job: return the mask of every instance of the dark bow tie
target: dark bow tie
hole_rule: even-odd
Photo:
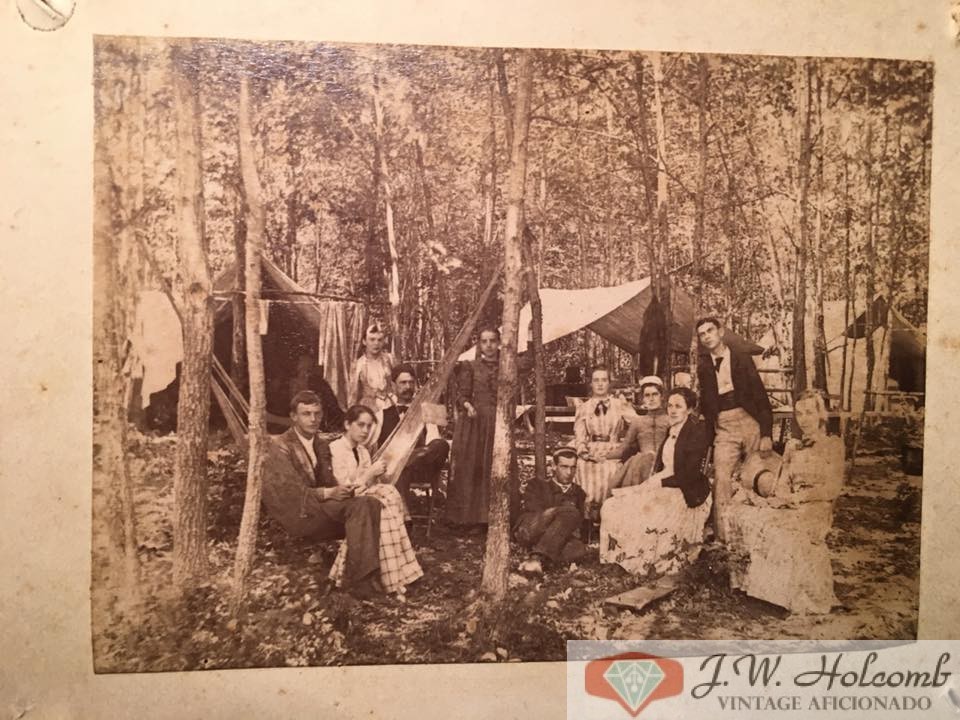
[[[609,401],[599,401],[596,406],[595,411],[595,415],[600,416],[605,415],[608,410]]]
[[[723,361],[723,356],[718,357],[714,358],[715,370],[717,372],[719,372]]]
[[[801,447],[807,448],[811,447],[815,445],[815,440],[808,438],[802,438],[801,441]]]
[[[398,403],[397,408],[398,413],[401,417],[404,416],[407,411],[409,406],[407,405],[399,405]]]

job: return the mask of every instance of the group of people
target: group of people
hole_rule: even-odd
[[[843,450],[840,440],[826,436],[826,406],[821,395],[812,392],[797,399],[794,412],[804,439],[788,442],[782,463],[774,464],[771,405],[751,357],[727,346],[721,321],[709,316],[696,322],[703,351],[697,371],[700,396],[683,385],[666,390],[660,377],[644,377],[640,384],[641,408],[611,393],[610,371],[598,366],[591,374],[591,395],[576,411],[573,443],[554,450],[551,478],[530,481],[514,499],[513,537],[531,550],[519,569],[532,574],[583,559],[591,530],[599,523],[600,562],[618,564],[636,576],[677,572],[699,554],[711,512],[716,539],[730,550],[732,584],[750,594],[800,612],[827,612],[836,601],[825,538],[832,522],[832,503],[841,490]],[[382,328],[369,327],[362,354],[353,366],[343,435],[328,444],[317,436],[323,411],[319,396],[307,390],[294,395],[290,408],[292,427],[273,442],[266,463],[263,499],[266,509],[291,535],[345,539],[330,572],[331,580],[364,599],[383,591],[400,594],[423,574],[407,534],[409,482],[437,478],[451,450],[435,425],[426,425],[408,464],[395,484],[383,483],[386,465],[370,458],[399,423],[417,390],[417,374],[410,365],[397,364],[384,348]],[[499,359],[499,331],[485,328],[479,335],[476,359],[459,364],[455,403],[458,409],[445,509],[447,520],[458,526],[485,525],[488,512]],[[743,476],[753,459],[760,459],[761,472]]]

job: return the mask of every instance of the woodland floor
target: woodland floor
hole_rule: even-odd
[[[316,548],[303,541],[291,541],[275,522],[261,520],[257,559],[249,585],[249,598],[241,617],[232,620],[227,609],[228,583],[241,514],[245,474],[243,460],[222,435],[211,442],[209,514],[211,582],[184,599],[177,601],[170,592],[173,437],[134,436],[131,462],[135,483],[144,603],[134,616],[122,616],[100,581],[103,539],[94,534],[93,599],[94,657],[97,672],[160,671],[213,668],[355,664],[476,662],[491,652],[500,661],[564,660],[567,639],[792,638],[837,639],[910,639],[916,637],[920,539],[920,478],[903,475],[896,454],[874,450],[862,453],[838,503],[828,543],[832,551],[836,593],[842,604],[826,617],[800,617],[729,588],[721,546],[709,543],[696,563],[683,572],[678,589],[640,612],[611,609],[603,599],[642,584],[615,566],[599,564],[596,544],[585,562],[534,582],[514,574],[496,648],[473,640],[464,610],[477,595],[484,536],[436,524],[428,540],[422,523],[411,536],[426,576],[410,588],[405,603],[386,598],[369,604],[329,589],[325,578],[336,547],[329,545],[320,562],[309,562]],[[530,474],[529,443],[520,442],[521,470]],[[103,501],[95,496],[95,513]],[[523,557],[515,546],[513,558]]]

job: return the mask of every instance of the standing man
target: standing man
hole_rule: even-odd
[[[714,487],[714,520],[717,537],[724,543],[727,539],[727,513],[732,492],[732,476],[739,462],[750,453],[758,451],[766,458],[772,450],[772,411],[766,391],[750,355],[732,350],[724,341],[724,327],[716,317],[704,317],[697,321],[696,329],[700,343],[707,352],[701,354],[698,363],[698,378],[701,391],[701,411],[713,436],[715,482]]]
[[[369,599],[377,593],[376,581],[379,575],[380,502],[376,497],[367,495],[354,496],[352,489],[338,485],[333,475],[329,444],[317,436],[323,417],[322,399],[313,391],[301,391],[292,398],[290,405],[291,428],[268,443],[264,467],[262,501],[268,514],[282,525],[288,534],[295,537],[309,537],[322,542],[346,536],[347,548],[343,584],[350,593],[361,599]]]
[[[555,566],[576,561],[582,558],[586,552],[584,544],[573,535],[582,523],[586,496],[584,490],[573,482],[578,462],[577,451],[571,447],[562,447],[553,452],[554,468],[553,478],[543,482],[533,479],[528,484],[522,497],[523,511],[516,527],[516,538],[521,544],[532,548],[532,557],[520,565],[521,572],[542,574],[544,562]]]
[[[416,445],[400,477],[396,483],[396,487],[409,508],[409,487],[411,482],[429,482],[435,485],[449,454],[449,445],[440,435],[437,425],[432,423],[426,423],[417,440]],[[384,444],[406,413],[415,396],[418,386],[416,372],[410,364],[401,364],[394,368],[392,378],[396,393],[393,399],[393,405],[384,409],[377,444],[378,449]]]

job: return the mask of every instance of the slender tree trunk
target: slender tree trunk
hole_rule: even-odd
[[[508,201],[504,243],[505,265],[499,381],[491,474],[491,494],[488,532],[480,592],[488,603],[499,605],[506,595],[509,566],[509,544],[511,461],[513,445],[512,430],[514,418],[517,381],[516,353],[522,282],[522,236],[528,136],[533,77],[532,52],[521,49],[518,53],[518,70],[513,122],[513,138],[508,186]]]
[[[694,303],[694,318],[700,317],[702,313],[702,300],[703,286],[702,267],[703,245],[705,230],[705,210],[708,176],[708,129],[707,114],[709,103],[709,85],[710,69],[708,57],[700,54],[697,59],[698,69],[698,134],[699,138],[698,149],[698,185],[695,206],[695,220],[692,251],[693,267],[693,276],[695,284]],[[697,383],[697,360],[699,344],[696,328],[694,328],[690,339],[690,372],[694,382]]]
[[[232,297],[231,380],[243,392],[247,387],[247,369],[245,334],[244,326],[245,308],[244,296],[241,292],[245,287],[245,248],[247,229],[242,192],[238,186],[235,204],[234,231],[234,243],[236,259],[234,287],[236,291]]]
[[[824,311],[823,244],[824,184],[824,170],[823,145],[821,141],[820,150],[817,154],[817,178],[815,232],[813,238],[813,256],[815,263],[815,270],[813,274],[814,314],[813,341],[813,387],[827,393],[827,362]],[[816,94],[817,126],[819,131],[823,128],[822,109],[822,79],[818,70],[816,77]]]
[[[877,227],[880,223],[880,206],[882,195],[883,171],[876,171],[873,192],[870,193],[865,253],[866,271],[865,281],[866,287],[865,339],[866,361],[866,373],[864,410],[869,411],[874,409],[873,381],[876,367],[876,353],[873,335],[877,327],[877,319],[873,312],[876,293],[876,280],[877,264],[876,241]],[[882,169],[886,161],[888,134],[888,117],[884,116],[882,148],[877,168]],[[872,155],[868,150],[868,162],[867,175],[868,181],[873,181],[874,169]]]
[[[245,290],[247,299],[245,321],[248,366],[250,371],[250,405],[248,419],[248,464],[244,504],[234,568],[233,606],[234,614],[238,611],[244,596],[246,582],[254,561],[262,488],[262,472],[267,439],[266,422],[265,384],[261,336],[259,330],[259,302],[261,295],[261,274],[259,270],[265,227],[265,212],[254,152],[254,142],[250,116],[249,79],[245,73],[241,78],[238,109],[239,151],[248,216],[245,255],[247,265]]]
[[[173,572],[175,586],[181,591],[208,577],[207,538],[207,454],[213,321],[211,285],[204,225],[201,159],[200,112],[195,74],[196,60],[192,44],[185,41],[175,44],[173,52],[173,92],[176,117],[178,191],[176,205],[179,246],[179,269],[175,286],[183,332],[184,355],[180,380],[174,483]]]
[[[843,159],[844,193],[843,197],[844,217],[844,251],[843,270],[844,292],[844,329],[839,390],[841,409],[850,410],[850,405],[846,390],[848,351],[849,339],[846,334],[846,328],[850,326],[851,304],[855,293],[851,283],[850,252],[850,242],[853,211],[850,205],[849,186],[848,160],[845,153]]]
[[[403,355],[403,339],[401,334],[400,313],[400,289],[399,256],[395,231],[392,186],[388,169],[384,144],[384,115],[380,95],[380,78],[374,73],[373,80],[373,94],[375,129],[375,141],[380,164],[379,173],[385,201],[385,216],[387,236],[387,248],[390,261],[388,276],[388,298],[390,305],[390,318],[392,334],[393,351],[398,357]]]
[[[483,172],[486,179],[484,183],[484,213],[483,248],[488,249],[493,245],[494,219],[496,211],[497,177],[497,141],[495,111],[495,85],[491,78],[488,95],[489,139],[490,154],[487,169]]]
[[[797,214],[799,227],[797,232],[796,267],[794,283],[793,331],[792,336],[793,358],[793,390],[795,396],[807,388],[807,378],[805,336],[807,281],[807,268],[809,249],[809,228],[808,211],[811,157],[811,95],[810,82],[812,70],[811,61],[807,59],[797,59],[797,67],[799,127],[799,151],[798,174],[799,189],[798,200],[799,205]]]
[[[532,354],[534,362],[535,391],[534,442],[535,476],[538,482],[546,482],[546,435],[546,403],[545,362],[542,333],[543,323],[543,314],[536,268],[531,247],[533,238],[531,234],[525,233],[523,244],[523,256],[528,295],[531,306],[532,322],[532,341],[528,347]]]
[[[654,286],[656,295],[662,307],[666,331],[666,341],[660,349],[656,372],[669,387],[671,380],[670,360],[672,353],[672,309],[670,283],[666,265],[669,246],[669,225],[668,221],[669,193],[668,176],[666,170],[666,137],[662,90],[664,78],[661,53],[651,53],[654,82],[654,104],[653,108],[656,136],[657,184],[656,201],[656,224],[657,230],[655,246]]]

